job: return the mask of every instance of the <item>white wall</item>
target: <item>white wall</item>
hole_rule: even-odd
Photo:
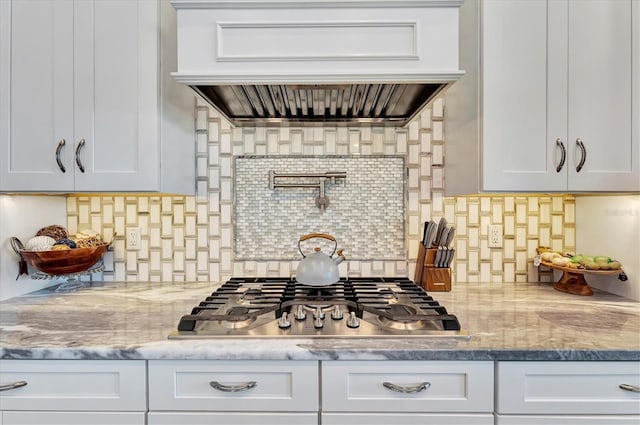
[[[37,290],[56,282],[51,280],[35,280],[23,274],[17,281],[19,259],[12,249],[10,243],[10,237],[16,236],[24,243],[36,233],[40,228],[52,224],[66,224],[66,198],[62,196],[22,196],[0,195],[0,300],[10,298],[25,293]]]
[[[604,255],[614,258],[622,263],[623,268],[628,277],[626,283],[618,280],[617,275],[609,276],[589,276],[585,277],[590,286],[640,301],[640,195],[629,196],[588,196],[576,198],[576,249],[577,253],[593,255]]]

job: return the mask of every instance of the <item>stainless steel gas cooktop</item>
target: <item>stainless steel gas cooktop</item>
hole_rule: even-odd
[[[289,278],[232,278],[192,309],[191,314],[181,317],[176,330],[169,335],[169,339],[215,338],[280,338],[284,337],[303,338],[343,338],[448,337],[469,339],[468,334],[462,329],[456,316],[451,314],[422,288],[407,278],[354,278],[342,279],[334,285],[319,287],[304,286]]]

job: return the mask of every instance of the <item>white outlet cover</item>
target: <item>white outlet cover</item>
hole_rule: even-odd
[[[488,240],[488,244],[490,248],[498,248],[502,247],[503,243],[503,230],[502,225],[489,225]]]
[[[140,249],[140,228],[127,228],[126,233],[126,248],[129,250],[136,250]]]

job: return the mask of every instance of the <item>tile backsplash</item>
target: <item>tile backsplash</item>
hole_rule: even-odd
[[[523,195],[444,197],[444,136],[443,131],[444,102],[439,98],[404,128],[340,127],[279,127],[233,128],[204,103],[199,103],[196,110],[197,196],[68,196],[67,201],[67,226],[71,232],[87,227],[100,231],[108,241],[116,233],[113,271],[105,273],[106,280],[195,281],[218,281],[234,276],[288,276],[294,272],[297,262],[289,251],[281,257],[267,253],[262,257],[251,252],[249,240],[252,236],[235,227],[242,221],[234,204],[236,180],[234,162],[241,157],[263,156],[300,157],[319,156],[368,157],[374,158],[399,157],[404,161],[403,222],[381,230],[374,220],[371,232],[374,238],[389,233],[404,244],[392,247],[393,257],[355,255],[358,259],[342,262],[341,273],[353,276],[412,276],[424,221],[444,217],[457,228],[455,241],[456,258],[452,264],[455,282],[536,280],[538,276],[532,264],[536,246],[543,245],[565,251],[575,250],[575,198],[569,195],[527,196]],[[273,250],[295,243],[305,227],[299,227],[301,218],[296,218],[286,225],[292,232],[271,230]],[[503,248],[488,248],[488,228],[489,224],[501,224],[504,230]],[[125,240],[126,228],[140,228],[141,242],[138,250],[126,250]],[[367,228],[369,207],[354,202],[351,206]],[[335,224],[335,218],[328,214],[308,231],[324,231],[318,226]],[[314,195],[309,194],[296,201],[313,207]],[[335,235],[349,258],[349,242]]]

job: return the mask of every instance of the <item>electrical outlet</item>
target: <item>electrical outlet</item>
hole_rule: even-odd
[[[498,248],[502,247],[503,243],[503,234],[502,225],[489,225],[489,237],[488,246],[492,248]]]
[[[127,250],[140,250],[140,228],[127,228],[126,235],[126,242]]]

